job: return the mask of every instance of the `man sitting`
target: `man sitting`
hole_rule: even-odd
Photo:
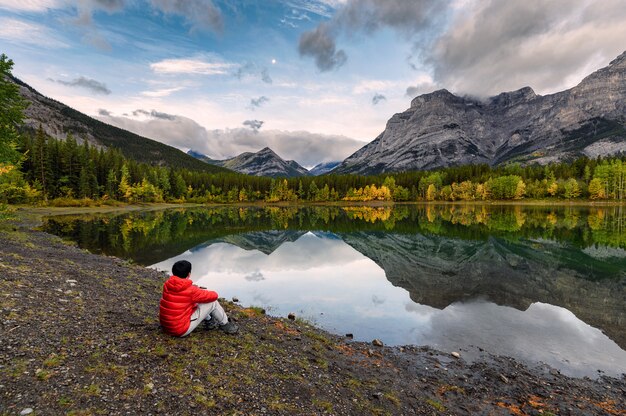
[[[172,276],[164,283],[159,315],[162,328],[167,333],[174,336],[183,337],[188,335],[203,321],[208,327],[213,322],[223,331],[228,334],[234,334],[238,332],[238,326],[230,322],[224,310],[217,300],[219,296],[216,292],[204,289],[194,285],[190,279],[191,269],[191,262],[184,260],[176,262],[172,268]]]

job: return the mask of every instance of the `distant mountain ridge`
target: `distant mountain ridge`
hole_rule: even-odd
[[[326,174],[330,172],[342,163],[341,161],[334,161],[336,162],[331,162],[321,163],[315,166],[309,170],[310,174],[314,176],[318,176]]]
[[[591,157],[604,156],[626,152],[626,51],[607,66],[588,76],[575,87],[555,94],[538,96],[529,86],[516,91],[503,93],[485,100],[457,96],[444,89],[412,99],[410,108],[402,113],[395,114],[387,123],[386,129],[374,140],[343,161],[332,173],[370,174],[399,171],[432,169],[453,166],[484,163],[494,165],[512,161],[544,163],[565,160],[584,155]]]
[[[216,172],[229,172],[224,168],[204,163],[173,147],[114,126],[104,123],[53,99],[46,97],[19,79],[12,77],[12,81],[19,85],[22,97],[30,103],[25,112],[24,126],[30,130],[37,130],[40,125],[47,135],[59,139],[64,139],[71,133],[80,143],[84,140],[95,146],[118,148],[125,157],[141,162],[156,165],[162,165],[199,171]]]
[[[309,171],[293,160],[286,161],[279,156],[268,146],[255,153],[246,152],[232,158],[224,160],[216,160],[212,159],[207,156],[192,150],[186,153],[209,164],[223,167],[238,172],[254,176],[281,177],[287,177],[310,176]]]

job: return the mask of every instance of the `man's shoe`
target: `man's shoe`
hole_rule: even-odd
[[[235,334],[237,333],[239,329],[238,325],[235,324],[231,322],[219,326],[219,329],[226,333],[227,334]]]
[[[219,326],[215,319],[210,319],[208,320],[204,320],[203,323],[204,329],[209,330],[214,330],[218,328]]]

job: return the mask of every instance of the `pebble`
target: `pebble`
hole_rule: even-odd
[[[451,355],[456,358],[460,358],[460,354],[457,352],[451,352]]]
[[[294,313],[289,313],[288,315],[288,319],[291,320],[295,320],[296,317]]]
[[[29,415],[30,414],[34,412],[35,411],[31,408],[24,408],[20,413],[21,416]]]
[[[380,392],[376,392],[372,394],[373,397],[377,399],[379,399],[384,395]]]
[[[372,345],[379,347],[382,347],[384,345],[382,341],[378,339],[374,339],[372,342]]]
[[[501,374],[500,373],[499,377],[501,381],[507,384],[509,383],[509,379],[505,376]]]

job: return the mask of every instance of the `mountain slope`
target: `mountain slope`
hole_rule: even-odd
[[[594,157],[626,152],[626,51],[607,66],[590,75],[574,88],[547,96],[539,96],[529,87],[495,96],[485,100],[457,96],[444,89],[414,98],[409,109],[392,117],[381,135],[346,159],[332,172],[363,174],[435,168],[459,165],[485,163],[493,165],[511,161],[547,163],[583,155]]]
[[[334,169],[342,163],[343,162],[338,161],[334,162],[321,163],[315,166],[309,171],[311,175],[316,176],[324,175],[324,174],[328,173]]]
[[[41,126],[47,135],[60,139],[65,139],[68,134],[72,134],[80,142],[86,140],[92,145],[117,148],[127,157],[134,160],[155,165],[161,165],[207,172],[228,172],[228,170],[220,167],[206,164],[194,158],[175,148],[159,142],[107,124],[95,119],[54,100],[44,96],[28,85],[13,77],[14,82],[20,86],[20,93],[30,104],[26,110],[24,123],[27,129],[34,130]]]
[[[233,158],[224,160],[214,160],[192,150],[187,153],[207,163],[223,167],[238,172],[255,176],[282,177],[289,177],[308,176],[310,172],[293,160],[286,161],[269,148],[267,147],[255,153],[247,152],[243,153]]]

